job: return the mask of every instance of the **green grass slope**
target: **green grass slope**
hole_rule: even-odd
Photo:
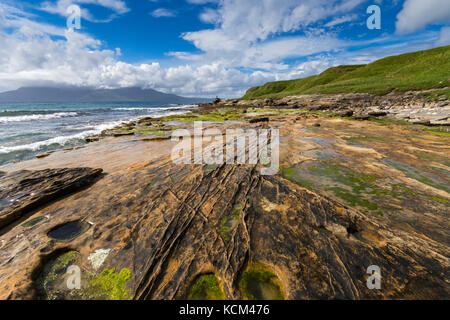
[[[328,94],[358,92],[382,95],[394,91],[421,90],[439,88],[445,88],[450,86],[450,46],[446,46],[428,50],[387,57],[366,65],[353,65],[333,67],[318,75],[295,80],[271,82],[262,86],[250,88],[242,99],[277,98],[293,95],[310,94]],[[443,94],[448,96],[449,89],[441,90]]]

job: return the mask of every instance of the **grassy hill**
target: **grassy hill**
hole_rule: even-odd
[[[262,86],[250,88],[242,99],[277,98],[293,95],[310,94],[327,94],[357,92],[383,95],[393,91],[421,90],[439,88],[446,88],[437,91],[437,95],[450,95],[450,74],[450,45],[433,49],[384,58],[366,65],[353,65],[333,67],[318,75],[295,80],[271,82]]]

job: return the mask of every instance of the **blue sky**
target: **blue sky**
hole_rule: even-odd
[[[107,87],[141,86],[187,96],[206,96],[239,97],[249,87],[270,81],[298,78],[316,74],[334,65],[368,63],[385,56],[436,47],[450,44],[450,1],[446,0],[346,0],[83,0],[62,0],[32,1],[0,0],[0,90],[7,90],[29,85],[69,85]],[[66,25],[68,6],[77,4],[81,9],[81,30],[68,31]],[[366,12],[369,5],[378,5],[381,10],[381,30],[368,30],[366,23],[370,15]]]

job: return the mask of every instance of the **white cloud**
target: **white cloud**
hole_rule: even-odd
[[[301,57],[315,54],[326,51],[340,50],[346,43],[337,39],[333,32],[323,36],[311,26],[317,22],[326,20],[339,13],[346,21],[355,17],[346,14],[365,0],[342,1],[338,0],[319,0],[315,1],[299,0],[245,0],[220,0],[217,9],[208,8],[199,16],[202,21],[215,24],[215,28],[191,32],[187,32],[182,35],[183,39],[192,42],[203,54],[180,55],[179,58],[185,60],[209,62],[218,62],[231,67],[238,67],[263,69],[269,72],[275,72],[289,67],[282,61],[287,58]],[[291,33],[300,29],[304,30],[306,35],[298,36],[290,36]]]
[[[166,68],[162,68],[159,63],[131,64],[120,61],[120,50],[104,50],[101,42],[87,35],[74,32],[67,34],[67,39],[54,40],[52,35],[65,36],[66,30],[39,23],[27,18],[15,16],[6,20],[10,24],[14,24],[16,31],[12,34],[0,33],[4,45],[0,50],[0,87],[36,84],[61,83],[75,85],[88,85],[100,87],[114,87],[135,86],[150,87],[167,92],[188,95],[207,95],[240,96],[248,87],[269,81],[310,75],[330,65],[328,61],[314,60],[304,62],[291,69],[282,59],[311,55],[326,51],[335,51],[346,44],[333,36],[317,35],[311,32],[303,36],[271,37],[277,34],[289,31],[293,31],[318,19],[324,19],[335,13],[345,13],[362,0],[352,0],[350,4],[342,5],[343,1],[331,0],[320,0],[312,4],[308,1],[288,0],[281,2],[273,0],[250,0],[239,2],[235,0],[210,1],[198,0],[188,0],[192,3],[218,3],[217,11],[210,9],[204,19],[216,24],[214,29],[185,33],[182,38],[191,42],[203,52],[197,54],[173,52],[167,54],[189,64]],[[47,10],[52,10],[56,13],[65,14],[65,0],[60,0],[53,6],[47,5]],[[86,2],[107,5],[111,8],[114,1],[106,3],[99,0],[82,0]],[[160,16],[167,16],[171,14],[160,10],[155,13]],[[307,21],[302,20],[305,16],[309,16]],[[327,13],[323,6],[331,11]]]
[[[77,32],[67,32],[64,28],[38,22],[38,18],[16,8],[0,3],[0,88],[11,89],[26,85],[47,85],[61,84],[102,87],[115,87],[138,86],[189,96],[208,96],[237,97],[242,95],[247,88],[270,81],[299,78],[319,73],[329,67],[341,64],[366,63],[382,57],[407,51],[426,49],[435,44],[448,42],[450,30],[443,28],[440,34],[436,32],[427,36],[428,42],[407,36],[405,42],[399,45],[385,46],[388,41],[399,42],[400,36],[374,39],[370,49],[346,52],[346,48],[353,45],[368,45],[362,41],[354,43],[341,40],[331,32],[325,34],[315,29],[316,23],[335,25],[352,19],[353,10],[362,0],[339,1],[331,0],[306,1],[300,0],[211,0],[187,0],[192,3],[203,4],[208,2],[217,4],[216,8],[203,11],[203,21],[215,24],[208,29],[182,34],[183,39],[191,42],[199,49],[197,53],[181,52],[167,52],[173,66],[164,68],[157,62],[134,64],[123,62],[120,48],[106,50],[102,42],[87,34]],[[114,6],[125,1],[84,0],[84,3],[101,4],[118,14],[126,7]],[[290,32],[302,29],[303,35],[294,35]],[[62,4],[60,0],[52,8]]]
[[[397,16],[396,28],[396,32],[400,34],[410,33],[425,28],[428,24],[450,23],[450,0],[405,0],[403,8]]]
[[[180,94],[191,95],[213,96],[219,92],[225,95],[232,96],[249,85],[255,85],[274,78],[262,72],[257,72],[246,74],[236,70],[227,68],[219,63],[213,63],[196,66],[187,65],[168,68],[162,68],[159,63],[131,64],[119,61],[120,49],[114,51],[103,49],[101,42],[87,35],[76,32],[71,32],[61,29],[52,30],[45,25],[23,18],[20,28],[16,18],[5,20],[9,27],[16,22],[16,30],[12,33],[0,32],[0,87],[6,90],[29,85],[50,85],[63,84],[83,86],[108,87],[116,87],[139,86]],[[54,39],[53,35],[62,33],[66,38]]]
[[[439,38],[436,42],[436,45],[439,46],[443,46],[450,45],[450,27],[443,27],[440,32],[440,34]]]
[[[334,19],[326,24],[325,23],[325,27],[332,27],[348,22],[354,21],[357,17],[358,16],[353,14],[351,15],[347,15],[340,17]]]
[[[215,24],[215,23],[219,22],[220,17],[217,11],[218,10],[210,9],[212,8],[207,8],[199,15],[200,20],[206,23],[211,23]]]
[[[160,8],[155,10],[151,13],[153,17],[158,17],[156,18],[163,17],[175,17],[177,13],[174,11],[169,9],[161,8]]]
[[[67,9],[71,4],[77,4],[81,6],[82,10],[82,18],[94,22],[109,22],[114,18],[116,14],[123,14],[129,11],[129,9],[126,4],[123,0],[57,0],[56,2],[46,1],[41,4],[40,9],[49,13],[58,14],[62,16],[68,16]],[[86,9],[82,7],[83,4],[87,4],[101,6],[109,9],[115,13],[111,14],[107,19],[97,19]]]

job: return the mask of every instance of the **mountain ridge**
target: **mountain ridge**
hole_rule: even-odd
[[[9,91],[0,93],[0,102],[5,103],[23,103],[82,102],[139,102],[170,103],[183,104],[209,102],[213,99],[201,98],[192,98],[184,97],[173,94],[168,94],[151,89],[143,89],[139,87],[131,87],[115,89],[98,89],[87,87],[52,87],[36,86],[34,87],[22,87],[16,90]]]

